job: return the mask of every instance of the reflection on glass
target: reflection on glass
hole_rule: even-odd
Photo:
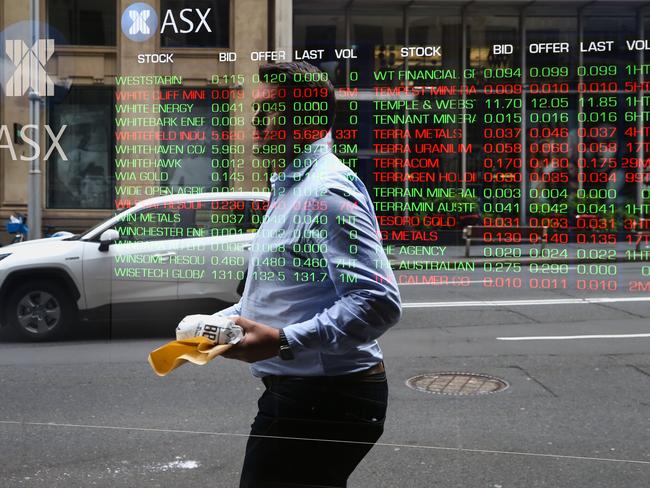
[[[72,45],[111,46],[116,45],[116,2],[111,0],[48,0],[47,5],[48,22],[53,32],[49,35],[60,40],[60,36],[55,36],[54,32],[60,33],[63,37],[62,41]]]
[[[94,209],[111,208],[112,174],[111,128],[113,124],[112,117],[112,88],[82,88],[78,87],[72,89],[65,101],[52,103],[50,107],[50,125],[56,134],[63,125],[67,126],[61,140],[61,146],[69,161],[64,161],[58,151],[53,152],[48,162],[48,188],[47,199],[49,208],[81,208]]]

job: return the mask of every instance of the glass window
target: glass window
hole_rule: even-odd
[[[49,0],[47,4],[48,14],[48,21],[50,28],[50,36],[60,42],[75,45],[84,45],[111,46],[116,45],[116,2],[111,0],[94,0],[90,1],[76,0]],[[62,41],[57,40],[62,36]]]
[[[178,118],[179,126],[160,127],[166,136],[162,144],[182,146],[183,160],[176,166],[172,165],[165,169],[161,185],[172,189],[176,192],[181,189],[187,191],[191,186],[193,192],[203,192],[220,191],[228,188],[230,179],[240,183],[245,162],[239,149],[243,150],[243,145],[240,140],[232,141],[229,145],[229,139],[224,139],[224,132],[230,133],[230,127],[224,123],[217,123],[229,116],[241,116],[244,104],[239,100],[211,100],[211,89],[183,87],[182,92],[184,98],[194,105],[190,115]],[[173,99],[174,94],[178,95],[181,89],[177,88],[161,88],[162,97]]]
[[[404,43],[403,16],[403,10],[396,10],[391,12],[379,12],[375,14],[352,14],[351,19],[351,40],[354,46],[357,57],[351,67],[351,71],[358,71],[359,87],[370,87],[381,84],[381,79],[374,72],[390,72],[403,69],[403,59],[398,52]],[[383,79],[389,79],[389,75]]]
[[[114,228],[120,233],[120,242],[125,243],[180,239],[205,236],[203,229],[195,226],[195,210],[192,203],[182,204],[157,205],[139,211],[124,215]]]
[[[460,83],[460,75],[462,71],[461,50],[462,42],[461,19],[457,14],[441,12],[434,16],[413,14],[409,16],[408,39],[408,47],[440,46],[440,54],[429,55],[410,50],[407,57],[403,57],[404,61],[408,61],[408,69],[414,79],[404,82],[405,86],[439,87],[443,85],[449,85],[457,87]],[[416,96],[418,108],[406,110],[404,114],[425,115],[430,114],[434,117],[440,117],[442,121],[434,125],[438,129],[442,129],[448,134],[461,133],[462,129],[460,119],[443,120],[449,110],[444,104],[448,101],[453,104],[462,104],[462,96],[459,90],[456,94],[448,96],[441,107],[440,96],[424,91],[422,95]],[[428,118],[422,122],[414,121],[407,126],[412,135],[410,142],[414,148],[409,157],[430,157],[430,149],[416,149],[425,148],[431,137],[427,130],[433,126]],[[446,154],[437,155],[440,160],[441,171],[451,171],[459,167],[460,153]],[[429,70],[453,70],[457,74],[453,79],[427,80],[424,76]],[[413,183],[413,188],[420,185]]]
[[[267,210],[269,205],[268,201],[253,201],[247,202],[250,218],[250,222],[247,228],[247,232],[257,231],[262,223],[263,222],[263,218]]]
[[[261,223],[263,211],[261,210],[266,203],[240,200],[219,200],[210,202],[202,202],[201,207],[196,209],[196,227],[203,229],[204,234],[208,236],[219,236],[255,232]]]
[[[409,70],[427,69],[445,67],[459,70],[462,64],[461,59],[461,21],[459,15],[438,12],[435,16],[413,14],[409,16],[408,39],[408,46],[412,47],[423,46],[441,46],[441,55],[420,55],[410,50],[408,56]]]
[[[483,12],[472,13],[466,17],[467,31],[467,44],[468,48],[466,62],[474,77],[466,80],[468,84],[476,86],[477,92],[471,96],[475,99],[476,112],[478,116],[475,123],[466,124],[467,142],[473,145],[474,150],[466,156],[468,171],[478,172],[479,180],[483,180],[483,172],[492,172],[495,164],[491,155],[483,152],[484,144],[494,142],[492,138],[485,138],[484,134],[492,135],[491,131],[496,126],[513,130],[505,132],[513,136],[502,142],[518,143],[522,130],[521,121],[518,122],[522,104],[520,95],[514,96],[509,95],[497,96],[492,89],[487,95],[484,91],[486,85],[493,87],[505,79],[509,83],[521,83],[522,78],[519,24],[519,18],[493,8],[490,13]],[[503,167],[498,168],[500,173],[512,173],[520,171],[520,154],[514,145],[508,146],[511,151],[502,155],[509,159]],[[513,54],[494,54],[493,45],[507,45],[513,46]],[[495,124],[493,114],[502,113],[506,117],[501,124]],[[488,182],[481,186],[504,186],[505,182],[493,182],[488,175]]]
[[[112,158],[113,94],[112,88],[73,87],[66,97],[60,101],[54,98],[49,103],[49,124],[54,134],[58,134],[63,126],[67,126],[59,141],[60,145],[68,160],[65,161],[59,151],[54,150],[50,156],[47,166],[47,208],[94,209],[110,209],[113,183]]]
[[[526,62],[528,69],[526,74],[529,82],[542,81],[569,81],[572,73],[575,73],[577,57],[569,48],[561,52],[543,53],[531,53],[529,48],[526,52]],[[567,46],[573,46],[577,38],[577,19],[574,15],[569,17],[531,17],[526,19],[526,38],[528,45],[540,43],[563,43]],[[568,69],[569,75],[561,79],[554,76],[545,76],[550,71],[541,69],[551,67],[564,67]],[[551,70],[550,74],[557,73]]]
[[[297,51],[302,58],[305,51],[309,53],[314,51],[323,50],[318,59],[304,59],[328,74],[335,86],[345,85],[346,77],[346,59],[336,57],[335,49],[348,48],[345,36],[345,23],[343,15],[332,14],[308,13],[296,13],[294,19],[293,42],[295,51]]]
[[[640,64],[639,51],[629,49],[627,44],[638,38],[645,38],[637,35],[636,18],[630,12],[604,9],[587,9],[584,20],[582,66],[579,72],[582,92],[579,97],[580,106],[586,118],[577,140],[582,151],[575,150],[576,157],[583,158],[583,188],[588,194],[606,195],[610,198],[594,202],[587,199],[585,203],[615,204],[619,218],[624,216],[625,204],[635,202],[638,184],[632,179],[632,171],[626,171],[621,161],[629,155],[633,155],[638,140],[637,133],[643,130],[643,119],[637,121],[630,119],[628,114],[637,111],[638,94],[625,90],[626,82],[637,81],[637,76],[628,68]],[[599,41],[612,42],[610,51],[601,52],[598,46]],[[611,163],[590,166],[589,161],[610,161]],[[600,120],[592,122],[597,116]],[[592,76],[595,71],[599,76]]]
[[[161,47],[229,47],[229,0],[193,0],[189,9],[187,0],[161,0],[161,13],[160,17],[161,35]],[[180,15],[183,10],[183,19]]]
[[[124,215],[114,227],[120,234],[120,242],[125,243],[144,242],[190,238],[214,237],[255,232],[261,225],[268,203],[264,201],[223,200],[201,201],[172,203],[154,206]]]

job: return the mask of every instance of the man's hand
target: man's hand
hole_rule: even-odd
[[[238,316],[227,317],[243,329],[244,335],[241,341],[222,354],[223,356],[231,359],[235,359],[251,363],[277,356],[280,348],[279,329],[278,329]]]

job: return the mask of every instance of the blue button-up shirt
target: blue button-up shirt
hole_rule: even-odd
[[[382,360],[382,354],[376,339],[399,320],[401,313],[401,299],[394,275],[382,246],[379,230],[371,199],[360,179],[331,152],[328,137],[309,145],[283,172],[272,176],[272,195],[267,213],[252,243],[247,280],[241,300],[237,304],[216,313],[223,316],[237,315],[277,328],[283,328],[295,359],[286,361],[276,357],[251,364],[252,373],[258,377],[269,375],[324,376],[347,374],[366,369]]]

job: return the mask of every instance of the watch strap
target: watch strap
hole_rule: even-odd
[[[283,360],[293,360],[294,356],[284,332],[281,328],[279,331],[280,346],[279,353],[279,357]]]

